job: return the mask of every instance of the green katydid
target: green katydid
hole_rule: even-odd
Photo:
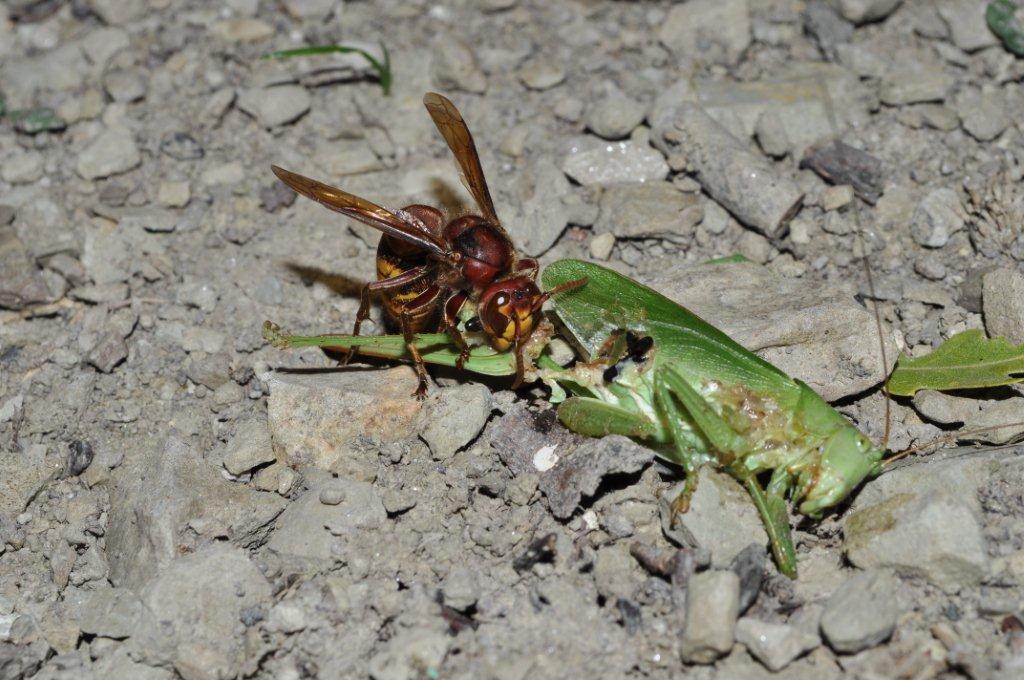
[[[537,365],[533,374],[551,386],[560,419],[569,429],[592,437],[615,433],[641,440],[687,473],[687,485],[672,507],[684,512],[700,466],[711,463],[729,472],[748,490],[763,520],[780,572],[795,578],[796,562],[785,499],[790,498],[801,513],[816,518],[843,501],[867,478],[881,473],[884,453],[808,386],[786,375],[686,309],[653,290],[611,270],[583,261],[563,260],[551,264],[541,276],[546,289],[585,277],[587,285],[554,295],[551,305],[571,342],[581,349],[586,359],[564,369],[543,352],[553,332],[548,323],[540,325],[525,352]],[[403,336],[288,336],[268,321],[263,335],[277,347],[332,347],[383,358],[409,358]],[[464,363],[464,369],[492,376],[515,374],[512,354],[477,345]],[[425,362],[456,367],[461,353],[445,334],[423,334],[415,342]],[[760,481],[769,476],[766,488]]]
[[[563,260],[550,265],[542,274],[545,287],[573,278],[588,277],[587,286],[555,296],[554,311],[571,336],[592,358],[623,328],[654,339],[650,358],[635,357],[613,375],[596,379],[593,367],[546,371],[542,377],[565,385],[576,394],[559,405],[559,418],[570,430],[592,435],[619,433],[652,443],[663,457],[682,466],[688,476],[685,494],[692,493],[698,467],[712,462],[726,470],[747,488],[764,522],[780,572],[795,577],[796,565],[785,500],[790,495],[801,512],[815,518],[844,499],[867,477],[880,473],[883,452],[808,386],[786,375],[689,311],[655,291],[609,269],[581,261]],[[759,475],[772,473],[766,489],[760,484]],[[674,506],[685,510],[689,496],[683,495]]]

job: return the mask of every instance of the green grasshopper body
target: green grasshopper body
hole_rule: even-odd
[[[542,376],[566,387],[575,394],[559,405],[559,419],[570,429],[587,435],[622,434],[652,443],[663,457],[683,467],[688,477],[687,492],[692,493],[698,467],[710,463],[727,470],[748,489],[765,523],[777,563],[783,573],[795,576],[796,566],[785,502],[790,495],[802,513],[815,518],[842,501],[867,477],[880,473],[883,453],[807,385],[792,378],[736,343],[721,331],[655,291],[609,269],[581,261],[563,260],[550,265],[542,275],[545,287],[586,276],[588,285],[554,298],[554,310],[572,338],[593,358],[624,328],[653,338],[651,356],[638,362],[630,360],[607,381],[608,373],[586,364],[572,369],[550,369]],[[766,491],[758,480],[762,473],[771,473]]]
[[[549,337],[542,333],[527,355],[538,358],[539,376],[552,387],[551,402],[560,402],[558,416],[569,429],[592,437],[618,433],[648,443],[661,457],[682,467],[687,475],[686,490],[673,506],[684,511],[701,465],[713,464],[729,472],[746,487],[763,519],[780,572],[795,577],[796,563],[786,503],[789,496],[801,512],[814,518],[843,501],[865,478],[880,473],[882,452],[814,391],[747,350],[714,327],[662,295],[614,271],[582,261],[562,260],[551,265],[542,273],[545,289],[586,277],[585,286],[556,295],[551,303],[568,336],[590,360],[563,369],[541,352]],[[358,347],[360,353],[386,358],[409,358],[402,336],[287,336],[268,321],[263,335],[277,347]],[[466,369],[489,375],[510,375],[516,371],[510,354],[478,346],[464,363]],[[417,346],[427,363],[455,366],[460,352],[444,334],[418,335]],[[649,353],[623,358],[622,337],[628,332],[653,339]]]

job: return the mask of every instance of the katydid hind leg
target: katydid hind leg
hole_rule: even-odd
[[[788,577],[796,579],[797,574],[797,564],[794,545],[793,545],[788,511],[783,495],[765,493],[755,475],[747,472],[741,480],[752,499],[760,515],[768,536],[773,556],[780,572]]]
[[[733,430],[730,426],[685,379],[675,368],[670,365],[660,369],[655,377],[655,385],[664,408],[670,409],[674,399],[678,400],[701,432],[716,452],[735,458],[745,453],[746,445],[744,438]],[[670,423],[675,420],[670,418]]]
[[[698,470],[686,470],[683,488],[670,503],[670,525],[675,526],[677,517],[688,512],[690,508],[692,497],[696,490],[698,482]]]
[[[676,421],[682,414],[673,411],[677,399],[716,451],[728,454],[734,458],[741,458],[745,448],[742,436],[735,432],[686,381],[684,377],[668,365],[655,379],[661,402],[670,422]],[[784,498],[785,487],[780,482],[773,486],[773,494],[766,494],[755,476],[737,465],[728,468],[746,487],[763,521],[773,554],[780,571],[787,576],[796,578],[796,558],[791,536],[788,511]]]
[[[692,497],[696,490],[700,465],[704,462],[699,457],[700,449],[695,446],[694,433],[683,427],[683,422],[689,420],[674,398],[664,381],[655,379],[657,405],[672,435],[672,440],[676,453],[676,461],[684,468],[685,478],[683,488],[670,504],[671,517],[670,522],[674,527],[678,515],[685,514],[689,510]]]

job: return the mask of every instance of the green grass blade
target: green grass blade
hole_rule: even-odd
[[[20,132],[33,135],[45,131],[60,131],[66,129],[67,123],[56,114],[52,109],[44,107],[39,108],[11,110],[7,112],[7,117]]]
[[[971,329],[953,336],[939,347],[927,355],[917,358],[901,356],[888,384],[890,393],[900,396],[911,396],[921,389],[946,390],[1003,386],[1024,381],[1024,344],[1014,346],[1004,337],[986,338],[981,329]]]
[[[740,263],[752,262],[748,257],[738,253],[712,259],[706,261],[705,264],[717,264]]]
[[[364,336],[338,335],[298,336],[282,332],[279,327],[268,321],[263,326],[263,337],[274,346],[280,349],[315,347],[344,350],[356,349],[356,354],[379,358],[412,361],[402,335]],[[515,360],[512,352],[498,352],[487,345],[473,348],[464,365],[464,369],[480,374],[492,376],[507,376],[515,374]],[[435,333],[416,335],[416,346],[426,363],[455,367],[460,353],[446,334]]]
[[[353,53],[361,55],[377,73],[378,80],[385,95],[390,95],[392,80],[390,56],[385,44],[380,43],[383,56],[383,61],[378,60],[371,54],[360,48],[342,45],[312,46],[278,51],[265,55],[263,59],[283,59],[307,56],[314,56],[335,53]]]

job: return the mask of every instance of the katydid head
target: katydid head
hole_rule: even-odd
[[[879,474],[884,450],[876,446],[853,426],[838,429],[821,446],[821,457],[814,474],[803,480],[797,495],[802,498],[799,508],[800,512],[813,518],[820,517],[825,510],[840,503],[867,478]]]

